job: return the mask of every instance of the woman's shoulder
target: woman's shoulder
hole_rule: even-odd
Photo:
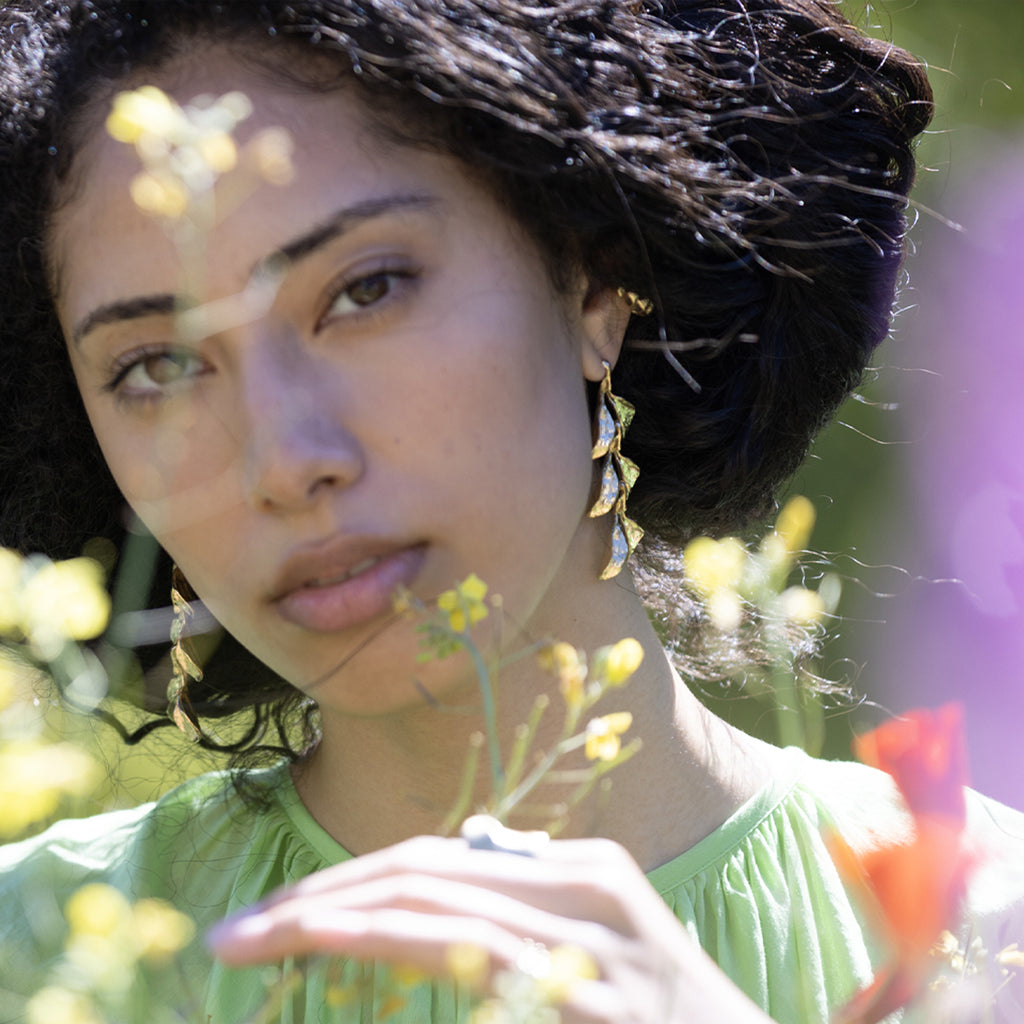
[[[914,821],[891,777],[882,771],[858,763],[808,759],[808,766],[801,774],[799,788],[814,798],[845,843],[858,855],[909,841],[914,833]],[[1018,904],[1024,912],[1024,813],[969,788],[965,791],[966,817],[964,832],[965,850],[972,865],[968,899],[970,912],[987,915]]]
[[[192,778],[153,802],[88,818],[63,820],[34,838],[0,847],[0,894],[45,884],[55,894],[68,893],[86,882],[101,881],[115,886],[131,897],[157,896],[179,903],[196,900],[220,907],[235,889],[239,875],[251,883],[243,888],[272,887],[325,865],[327,851],[315,824],[292,806],[298,802],[286,765],[282,764],[246,774],[240,787],[231,772],[213,772]]]
[[[29,879],[47,879],[51,885],[61,885],[62,880],[73,886],[91,879],[104,879],[116,885],[123,872],[141,869],[140,852],[153,845],[163,845],[174,836],[181,841],[205,819],[225,809],[229,801],[230,780],[222,773],[211,773],[190,779],[155,801],[87,817],[61,820],[42,832],[28,839],[0,846],[0,889],[19,886]]]

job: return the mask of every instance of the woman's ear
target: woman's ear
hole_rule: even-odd
[[[581,356],[583,373],[586,379],[597,382],[603,378],[605,361],[614,367],[620,353],[631,314],[628,300],[619,295],[618,290],[610,287],[596,288],[590,285],[583,296],[580,316],[581,332]]]

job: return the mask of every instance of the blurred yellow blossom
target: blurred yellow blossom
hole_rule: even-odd
[[[145,212],[170,219],[175,219],[183,215],[188,207],[189,193],[180,180],[170,175],[144,171],[135,176],[130,184],[130,195],[136,206]]]
[[[615,712],[591,720],[587,726],[585,736],[585,755],[590,760],[611,761],[618,755],[621,747],[621,735],[632,725],[632,714],[628,712]]]
[[[459,984],[472,989],[479,989],[486,981],[490,967],[489,955],[485,949],[472,943],[456,943],[447,948],[445,960],[448,971]]]
[[[203,95],[184,108],[156,87],[149,85],[116,95],[106,123],[108,133],[116,140],[134,146],[144,168],[131,182],[130,190],[133,201],[143,211],[168,220],[180,219],[189,211],[193,198],[211,190],[219,177],[238,167],[240,155],[232,134],[239,123],[251,114],[252,104],[243,93],[232,92],[216,98]],[[269,146],[277,158],[269,155],[267,142],[259,143],[263,153],[254,154],[257,168],[270,164],[274,178],[283,179],[286,153],[279,140]]]
[[[238,153],[236,144],[230,135],[225,132],[215,132],[197,141],[196,150],[198,154],[208,167],[216,174],[224,174],[234,169],[238,161]]]
[[[627,637],[613,645],[600,648],[593,653],[592,664],[592,673],[613,688],[624,685],[638,669],[643,660],[644,654],[643,647],[635,638]]]
[[[722,590],[734,590],[741,582],[747,555],[744,545],[735,537],[727,537],[720,541],[707,537],[698,537],[686,545],[683,556],[686,578],[698,593],[707,598]]]
[[[1013,943],[999,951],[996,955],[996,961],[1003,967],[1024,970],[1024,951],[1019,948],[1017,943]]]
[[[325,989],[324,1001],[327,1007],[338,1008],[350,1005],[356,1002],[360,995],[359,986],[354,984],[342,985],[333,984]]]
[[[46,820],[56,811],[63,795],[85,796],[97,782],[99,772],[98,765],[87,753],[70,743],[49,744],[32,738],[5,742],[0,748],[0,839],[10,839],[25,831],[30,826]]]
[[[107,938],[126,933],[131,934],[133,923],[131,905],[125,896],[114,887],[100,883],[91,883],[80,887],[69,899],[63,909],[72,936],[86,935]]]
[[[743,600],[737,592],[731,589],[722,589],[710,595],[707,600],[707,609],[709,617],[718,630],[725,632],[731,632],[737,629],[743,621]]]
[[[106,1024],[98,1013],[91,999],[84,994],[56,986],[49,986],[40,990],[33,995],[26,1006],[28,1024]]]
[[[556,1005],[568,1001],[575,987],[580,981],[597,980],[599,976],[597,964],[591,954],[577,946],[571,945],[560,945],[550,950],[547,974],[538,980],[538,986],[543,997],[549,1002]]]
[[[438,597],[437,603],[439,608],[447,614],[451,629],[458,633],[465,632],[467,628],[486,618],[489,610],[484,602],[488,587],[475,573],[470,575],[453,589],[445,591]]]
[[[115,140],[134,145],[148,135],[167,138],[181,131],[185,121],[182,109],[161,90],[153,86],[145,85],[135,90],[119,93],[114,99],[111,112],[106,121],[107,131]]]
[[[165,962],[189,943],[195,934],[194,922],[168,902],[153,897],[137,901],[131,909],[134,936],[139,946],[139,953],[142,959],[155,963]]]
[[[67,639],[79,641],[92,639],[100,635],[106,627],[110,612],[110,599],[104,587],[102,566],[90,558],[76,558],[64,561],[44,563],[23,584],[21,599],[23,631],[31,637],[54,635]]]
[[[410,987],[430,981],[430,976],[417,966],[408,964],[397,964],[391,967],[390,976],[400,985]]]
[[[825,603],[820,594],[801,586],[793,586],[785,590],[780,596],[780,607],[783,615],[788,621],[801,625],[808,626],[813,625],[820,621],[825,614],[826,610]]]
[[[804,550],[808,543],[815,523],[816,515],[813,503],[803,495],[796,495],[789,499],[781,510],[777,518],[774,533],[780,537],[791,554],[795,554]]]
[[[538,659],[543,669],[553,674],[558,678],[560,691],[568,706],[578,710],[583,704],[587,671],[586,657],[584,653],[566,642],[557,642],[544,646],[538,655]]]
[[[257,134],[249,143],[249,149],[256,171],[262,179],[273,185],[285,185],[291,182],[295,173],[292,158],[294,146],[292,138],[284,128],[268,128]]]

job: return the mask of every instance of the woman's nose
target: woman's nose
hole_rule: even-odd
[[[251,353],[244,372],[245,432],[244,486],[249,504],[261,511],[288,513],[307,510],[332,492],[344,489],[361,476],[364,468],[362,452],[354,436],[344,424],[340,383],[333,374],[327,374],[305,355],[293,350],[272,355]]]

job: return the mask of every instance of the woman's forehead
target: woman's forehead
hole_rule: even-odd
[[[230,92],[243,92],[253,109],[233,133],[240,150],[269,129],[285,128],[291,143],[294,163],[305,189],[315,192],[337,192],[347,199],[368,195],[385,171],[396,183],[413,180],[420,171],[413,151],[404,147],[405,157],[396,156],[396,147],[383,133],[372,129],[372,117],[354,89],[300,90],[241,59],[230,49],[217,48],[217,61],[204,61],[190,55],[123,82],[122,88],[153,84],[178,104],[188,105],[199,97],[215,99]],[[58,202],[48,230],[48,255],[58,292],[64,292],[85,254],[94,253],[98,240],[121,239],[124,250],[140,233],[157,245],[154,222],[136,208],[131,196],[131,182],[143,168],[135,149],[111,138],[105,122],[118,89],[93,100],[84,122],[64,197]],[[287,198],[285,190],[259,186],[267,205],[261,219],[273,223],[273,210]],[[85,267],[95,270],[90,256]],[[425,153],[420,162],[429,162]]]

